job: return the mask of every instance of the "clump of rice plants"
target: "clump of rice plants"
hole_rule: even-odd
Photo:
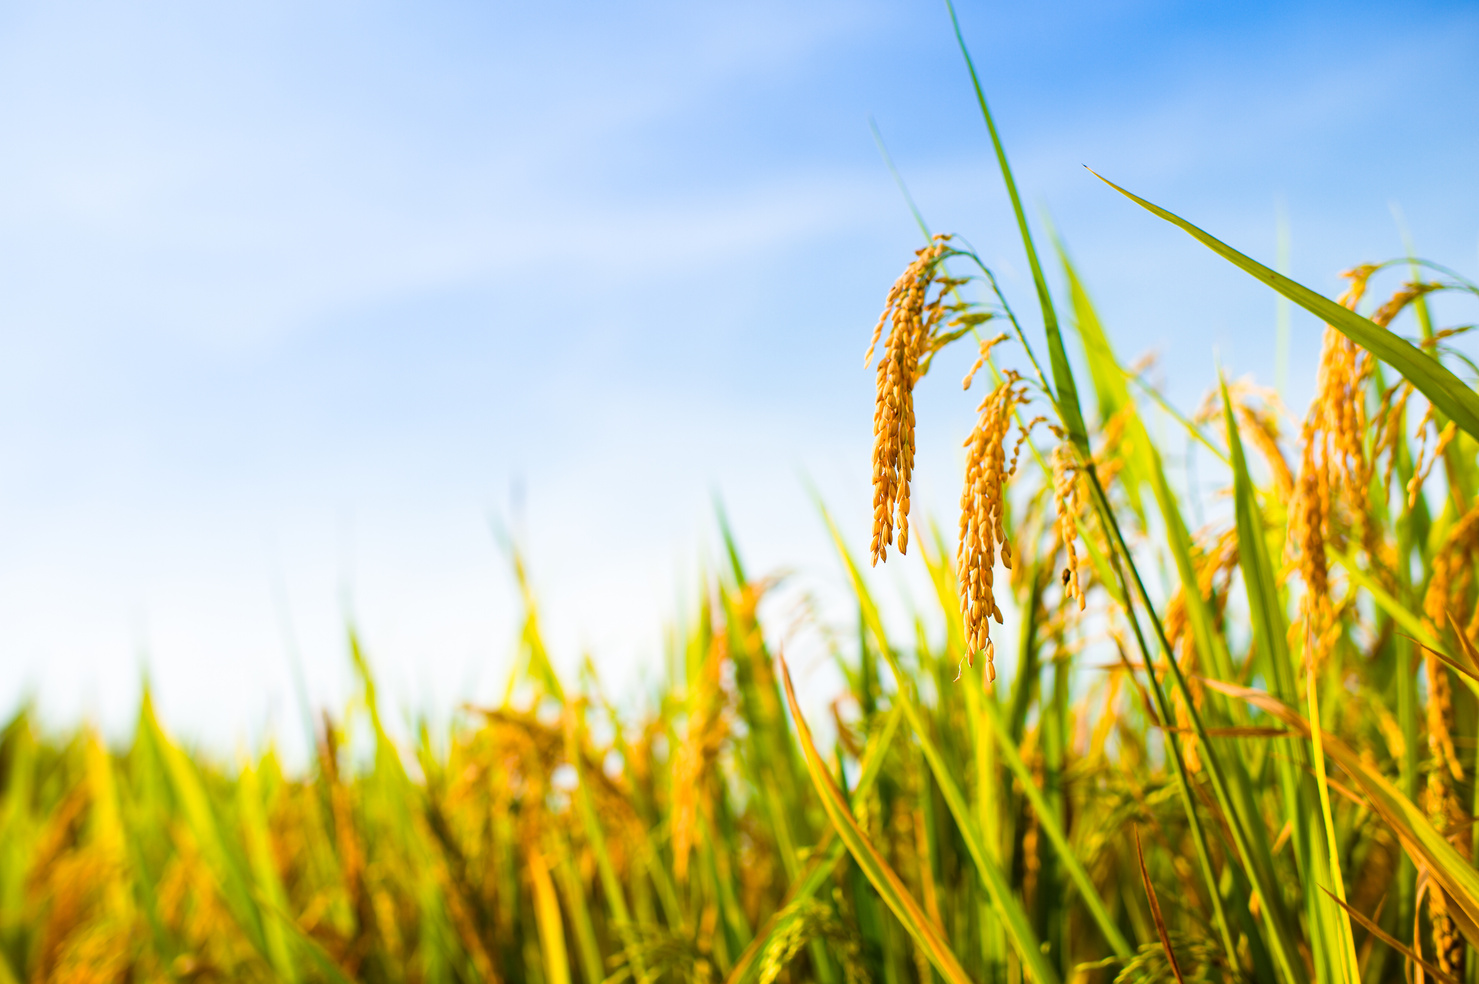
[[[1040,355],[979,256],[947,236],[930,237],[889,293],[868,354],[877,353],[870,561],[895,564],[914,546],[935,594],[911,638],[888,632],[848,537],[823,513],[857,604],[856,638],[836,651],[848,687],[834,705],[835,747],[819,749],[757,611],[775,582],[747,572],[726,527],[728,567],[698,585],[699,612],[676,638],[673,674],[642,718],[618,714],[589,662],[574,681],[554,671],[521,558],[514,558],[525,602],[516,701],[470,709],[447,733],[400,746],[387,733],[358,639],[349,637],[361,689],[349,712],[318,722],[315,765],[299,775],[269,751],[231,767],[188,752],[164,730],[146,696],[132,739],[110,748],[90,729],[52,737],[22,710],[0,736],[0,982],[286,981],[774,984],[1246,981],[1310,984],[1474,979],[1479,938],[1479,873],[1474,866],[1479,724],[1479,394],[1452,369],[1476,373],[1433,320],[1429,296],[1479,288],[1438,265],[1408,259],[1353,268],[1338,303],[1284,278],[1175,215],[1123,193],[1328,323],[1311,407],[1296,424],[1267,390],[1224,380],[1198,410],[1182,415],[1116,355],[1076,271],[1059,250],[1071,318],[1061,322],[980,85],[976,87],[1034,280],[1046,351]],[[917,422],[912,395],[943,347],[970,337],[978,353],[964,386],[985,391],[966,448],[957,542],[909,524]],[[1145,420],[1160,412],[1220,463],[1229,497],[1210,525],[1194,531]],[[1153,590],[1146,565],[1163,565],[1172,587]],[[1011,674],[996,675],[998,644],[1013,653]],[[1088,385],[1081,390],[1069,350],[1080,350]],[[349,754],[351,732],[372,735],[369,748]],[[1408,273],[1385,297],[1375,285]]]

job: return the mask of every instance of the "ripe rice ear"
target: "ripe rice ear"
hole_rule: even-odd
[[[865,356],[865,367],[871,360],[881,337],[885,345],[877,367],[873,454],[874,526],[871,550],[872,564],[886,558],[888,547],[897,543],[901,553],[907,552],[910,485],[915,455],[913,389],[922,374],[921,364],[928,354],[935,329],[954,308],[945,304],[946,292],[955,283],[944,279],[936,286],[942,260],[948,253],[948,236],[938,235],[925,247],[917,251],[913,261],[890,289]]]
[[[1005,443],[1017,407],[1026,400],[1026,388],[1010,369],[1001,383],[987,395],[978,408],[977,422],[966,443],[967,461],[960,507],[957,578],[966,647],[965,660],[971,666],[977,652],[984,652],[989,680],[995,680],[994,653],[989,626],[992,617],[1000,624],[1003,618],[994,594],[994,571],[999,551],[1003,567],[1012,568],[1012,554],[1005,527],[1005,488],[1016,469],[1019,450],[1028,433],[1025,427],[1008,462]]]

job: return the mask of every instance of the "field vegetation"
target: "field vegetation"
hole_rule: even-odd
[[[1036,287],[1032,303],[1014,311],[990,271],[958,238],[931,235],[890,292],[869,352],[877,379],[872,542],[829,526],[856,605],[834,654],[848,684],[833,706],[831,748],[819,747],[756,612],[775,582],[747,570],[726,528],[727,563],[696,587],[697,614],[674,635],[670,677],[641,717],[617,712],[589,662],[574,679],[556,674],[520,557],[514,557],[525,604],[517,673],[503,704],[469,709],[448,732],[397,744],[387,733],[366,659],[349,635],[360,691],[349,709],[312,720],[318,751],[311,769],[287,772],[271,750],[232,765],[191,753],[164,730],[146,696],[132,740],[112,748],[90,729],[48,735],[23,711],[0,738],[0,982],[286,981],[774,984],[1248,980],[1295,984],[1475,980],[1479,926],[1479,872],[1474,868],[1479,724],[1479,396],[1463,378],[1479,375],[1432,316],[1432,293],[1479,291],[1452,271],[1412,258],[1353,267],[1338,302],[1288,280],[1159,207],[1116,189],[1327,323],[1311,407],[1295,418],[1253,382],[1221,380],[1203,405],[1178,411],[1119,357],[1065,251],[1039,252],[979,85],[976,89]],[[916,429],[912,394],[943,347],[958,342],[980,353],[965,386],[980,408],[966,451],[960,517],[952,538],[909,513]],[[935,595],[910,632],[889,634],[864,574],[867,561],[923,563]],[[1172,483],[1150,416],[1196,444],[1226,492],[1202,504]],[[1066,290],[1055,298],[1044,268],[1060,268]]]

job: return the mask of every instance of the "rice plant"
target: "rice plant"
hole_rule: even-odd
[[[351,708],[317,722],[315,766],[289,773],[271,750],[230,766],[187,751],[163,729],[146,695],[132,740],[110,748],[90,729],[50,736],[23,710],[0,739],[0,981],[537,982],[918,984],[1034,981],[1470,982],[1479,976],[1479,872],[1474,868],[1479,722],[1479,395],[1453,371],[1478,374],[1431,315],[1430,294],[1479,290],[1446,268],[1411,258],[1353,267],[1339,301],[1320,296],[1125,189],[1118,190],[1327,323],[1312,406],[1293,420],[1268,389],[1222,380],[1202,406],[1179,411],[1119,357],[1064,249],[1056,248],[1070,316],[1061,320],[984,95],[975,87],[1032,274],[1040,322],[1025,326],[977,255],[950,236],[931,236],[889,291],[868,354],[877,356],[871,541],[826,523],[857,604],[853,636],[834,653],[848,685],[833,706],[834,747],[820,749],[757,612],[775,580],[748,572],[726,527],[727,567],[695,586],[698,614],[675,636],[672,673],[643,716],[619,714],[589,661],[574,680],[556,673],[520,556],[513,557],[525,605],[516,681],[501,706],[470,708],[446,733],[399,745],[388,735],[358,638],[348,637],[360,689]],[[976,343],[964,389],[981,391],[965,462],[956,537],[910,517],[916,421],[912,396],[942,348]],[[1146,421],[1158,413],[1216,460],[1227,494],[1195,530]],[[860,563],[915,562],[925,568],[935,596],[907,638],[888,632]],[[1143,573],[1163,564],[1171,589]]]

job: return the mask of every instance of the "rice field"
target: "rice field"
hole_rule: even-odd
[[[992,272],[957,238],[930,234],[891,289],[867,352],[875,382],[872,532],[838,529],[823,511],[856,604],[834,655],[846,681],[820,747],[757,613],[774,580],[747,568],[726,528],[727,564],[694,588],[698,612],[676,635],[669,676],[643,716],[617,711],[593,664],[562,678],[544,645],[537,600],[515,555],[525,612],[511,697],[499,706],[469,708],[448,731],[397,744],[386,731],[368,662],[350,633],[359,691],[351,705],[313,720],[317,758],[309,770],[287,770],[272,751],[231,763],[192,753],[162,726],[146,695],[131,739],[115,748],[87,728],[55,735],[22,710],[0,737],[0,982],[221,981],[598,984],[1263,981],[1285,984],[1476,980],[1479,874],[1475,867],[1479,717],[1479,371],[1451,343],[1466,327],[1434,323],[1430,295],[1479,289],[1447,268],[1411,257],[1352,266],[1338,301],[1285,278],[1184,220],[1106,181],[1105,194],[1122,194],[1327,323],[1311,406],[1296,413],[1251,380],[1223,380],[1202,406],[1175,408],[1115,349],[1063,248],[1033,240],[980,85],[976,89],[1036,288],[1032,303],[1012,308]],[[949,344],[978,352],[961,397],[979,408],[964,454],[959,524],[947,531],[911,513],[916,387]],[[935,593],[910,633],[889,632],[865,577],[868,565],[922,564]],[[1223,480],[1206,524],[1169,475],[1150,418],[1196,444]]]

